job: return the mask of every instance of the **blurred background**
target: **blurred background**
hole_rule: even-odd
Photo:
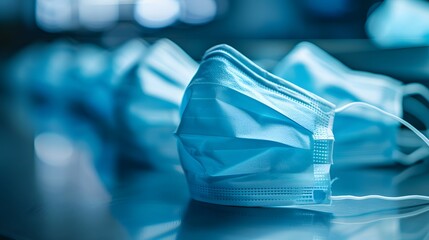
[[[36,42],[50,42],[56,39],[69,39],[81,43],[92,43],[107,49],[115,48],[130,39],[138,37],[151,41],[161,38],[168,38],[174,41],[195,59],[199,59],[207,48],[220,43],[227,43],[239,49],[252,58],[263,58],[280,59],[299,41],[308,40],[315,42],[351,67],[378,72],[387,73],[401,79],[405,78],[422,79],[420,72],[428,73],[419,66],[411,67],[417,63],[411,58],[412,63],[393,68],[391,62],[396,63],[392,57],[404,52],[400,50],[387,52],[385,58],[377,53],[367,53],[381,47],[396,47],[388,39],[398,42],[401,36],[391,34],[384,37],[379,25],[375,24],[368,31],[365,26],[369,17],[382,1],[372,0],[353,1],[349,0],[314,0],[292,1],[271,0],[267,1],[249,0],[98,0],[91,1],[78,0],[3,0],[0,4],[0,57],[3,61],[24,47]],[[386,21],[397,25],[397,29],[408,29],[401,34],[407,44],[395,44],[399,46],[427,46],[426,6],[416,6],[410,8],[399,6],[386,6],[383,13]],[[386,41],[378,41],[378,48],[374,48],[374,41],[365,41],[369,38],[385,37]],[[404,20],[408,14],[413,16],[419,21]],[[398,14],[394,9],[405,8],[404,14]],[[421,56],[411,51],[406,52],[414,58]],[[409,68],[413,68],[413,73],[409,74],[402,73]],[[415,42],[416,36],[425,40]],[[426,0],[412,1],[427,3]],[[413,29],[422,29],[418,33]]]
[[[295,210],[276,211],[208,206],[190,201],[184,175],[180,165],[172,135],[178,120],[178,102],[170,99],[168,95],[182,91],[206,50],[214,45],[224,43],[231,45],[262,66],[269,70],[300,41],[313,42],[353,69],[389,75],[405,83],[416,82],[429,86],[429,1],[413,0],[411,5],[400,5],[409,1],[350,0],[56,0],[0,0],[0,238],[15,239],[197,239],[210,231],[221,239],[226,236],[242,237],[254,230],[262,238],[290,236],[321,239],[376,236],[405,236],[409,239],[424,239],[427,235],[428,213],[410,219],[412,223],[394,218],[374,224],[367,219],[350,230],[350,226],[332,223],[332,213]],[[359,189],[361,194],[427,194],[427,165],[405,171],[403,166],[381,166],[331,173],[344,178],[333,190],[350,195],[349,189]],[[370,218],[398,212],[390,205],[388,210],[369,215],[358,211],[354,214]],[[366,176],[379,184],[364,186],[356,182]],[[405,118],[424,131],[422,122],[405,113]],[[169,84],[155,84],[161,79]],[[172,41],[157,42],[165,38]],[[373,19],[369,17],[378,10]]]
[[[183,42],[185,49],[198,58],[200,53],[201,49],[214,43],[235,41],[246,39],[364,39],[368,37],[365,31],[365,22],[369,12],[377,1],[373,0],[354,1],[350,0],[330,0],[326,1],[316,0],[294,1],[268,0],[270,1],[246,0],[101,0],[88,1],[79,0],[3,0],[0,7],[1,39],[1,50],[3,56],[10,54],[26,45],[39,40],[50,40],[67,37],[78,41],[95,43],[108,47],[113,47],[130,38],[141,37],[150,39],[163,37]]]

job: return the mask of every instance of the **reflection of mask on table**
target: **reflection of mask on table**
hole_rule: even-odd
[[[274,73],[290,82],[322,97],[340,107],[353,102],[365,102],[398,116],[402,117],[402,98],[408,94],[404,89],[412,85],[407,86],[387,76],[351,70],[316,46],[309,43],[301,43],[292,50],[275,68]],[[355,108],[336,116],[333,128],[335,135],[335,148],[334,155],[335,163],[340,165],[349,164],[376,164],[391,163],[395,160],[411,163],[421,159],[409,159],[400,152],[397,140],[399,126],[398,122],[373,111],[368,111],[362,108]],[[426,106],[422,110],[427,110]]]
[[[257,208],[231,207],[201,203],[196,201],[191,201],[183,220],[178,237],[178,239],[203,239],[208,237],[211,239],[329,239],[331,214],[320,212],[290,208],[286,209],[272,208]]]
[[[193,61],[190,57],[177,46],[169,40],[164,39],[157,42],[148,49],[144,55],[136,71],[136,80],[133,90],[129,87],[125,88],[123,92],[126,99],[123,105],[124,119],[129,140],[135,149],[133,157],[156,168],[181,170],[179,159],[177,155],[176,142],[173,133],[177,126],[179,121],[179,107],[185,87],[191,79],[197,68],[197,63]]]
[[[40,161],[49,166],[61,168],[67,168],[71,164],[76,164],[75,161],[85,161],[98,171],[107,168],[114,168],[108,165],[114,163],[116,149],[112,144],[108,136],[104,134],[102,130],[98,129],[96,125],[75,114],[65,111],[54,111],[48,107],[41,107],[27,115],[31,116],[32,122],[28,123],[35,132],[35,150],[36,156]]]
[[[333,239],[361,239],[367,236],[378,239],[388,237],[397,238],[402,231],[402,222],[412,222],[421,227],[428,222],[423,220],[420,225],[412,221],[420,216],[424,216],[429,210],[429,205],[424,204],[428,202],[414,200],[400,201],[387,201],[380,199],[367,199],[359,201],[354,200],[334,201],[332,205],[328,206],[300,206],[303,208],[310,210],[325,212],[332,214],[330,237]],[[393,196],[415,194],[428,194],[423,191],[419,191],[419,188],[409,188],[414,185],[408,171],[414,167],[404,169],[396,168],[385,168],[381,171],[380,168],[338,169],[334,168],[331,172],[331,176],[337,179],[332,186],[333,195],[346,195],[350,194],[355,195],[366,196],[375,194],[380,195]],[[411,239],[422,239],[421,237]],[[401,191],[402,188],[408,191]],[[365,179],[364,183],[361,179]]]
[[[35,132],[34,147],[35,159],[34,164],[35,170],[34,174],[37,192],[35,199],[28,200],[37,202],[32,208],[41,208],[32,213],[25,212],[31,215],[32,223],[28,230],[35,228],[34,233],[41,238],[63,239],[70,237],[72,229],[79,229],[87,227],[91,229],[98,229],[101,223],[105,222],[105,217],[109,210],[108,206],[104,203],[109,202],[111,198],[109,194],[103,186],[104,182],[108,180],[104,174],[100,175],[94,170],[101,168],[106,168],[110,162],[110,158],[114,158],[114,146],[108,144],[105,139],[101,139],[95,127],[83,119],[75,116],[68,112],[54,111],[50,108],[39,109],[32,116]],[[114,235],[116,231],[113,224],[109,234]]]
[[[414,194],[418,193],[424,195],[429,195],[429,190],[427,186],[427,181],[429,178],[429,165],[428,161],[423,163],[419,164],[405,170],[393,180],[398,187],[398,191],[401,195]],[[400,227],[401,231],[399,236],[403,239],[427,239],[429,236],[429,205],[426,204],[426,206],[423,206],[419,209],[422,210],[427,209],[424,211],[420,211],[420,214],[409,215],[409,217],[400,219]]]
[[[115,187],[110,190],[112,197],[112,201],[110,207],[112,214],[124,227],[127,231],[131,239],[174,239],[180,227],[182,217],[189,199],[187,186],[183,175],[176,173],[153,173],[131,170],[118,174],[121,176]]]
[[[402,123],[412,130],[429,146],[429,140],[411,125],[395,115],[368,103],[358,102],[351,102],[338,108],[327,100],[261,69],[237,51],[227,45],[219,45],[208,50],[205,55],[196,74],[186,89],[181,108],[181,121],[177,130],[179,154],[186,174],[192,198],[201,201],[225,205],[246,206],[271,206],[331,204],[331,200],[351,199],[347,196],[331,196],[331,186],[330,169],[332,160],[334,137],[338,132],[331,132],[335,117],[341,116],[346,111],[358,107],[374,114],[389,118]],[[337,131],[348,131],[341,129]]]

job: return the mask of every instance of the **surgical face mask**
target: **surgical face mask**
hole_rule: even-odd
[[[70,64],[73,59],[75,51],[75,47],[67,41],[59,41],[50,45],[44,44],[40,44],[34,45],[26,49],[14,59],[13,63],[10,68],[10,76],[14,81],[16,91],[23,97],[27,98],[30,96],[35,98],[27,100],[31,101],[43,99],[46,102],[52,103],[54,105],[64,105],[74,98],[74,94],[69,91],[74,82],[70,80],[69,74],[70,72]],[[37,57],[37,61],[33,60]]]
[[[11,69],[11,77],[16,87],[15,90],[20,96],[30,102],[30,106],[36,103],[35,106],[48,105],[54,108],[72,110],[79,109],[78,114],[84,112],[86,116],[94,117],[102,125],[108,123],[112,124],[112,111],[113,99],[111,95],[112,90],[110,82],[111,76],[111,70],[110,54],[106,51],[94,45],[77,45],[64,40],[48,44],[40,44],[34,45],[27,49],[15,59]],[[35,57],[39,61],[34,61]]]
[[[112,73],[111,69],[112,67],[110,53],[103,49],[94,45],[85,44],[77,46],[74,59],[70,64],[70,76],[75,84],[74,88],[69,90],[74,93],[77,102],[81,108],[85,110],[86,114],[96,119],[99,124],[112,127],[114,118],[113,115],[113,96],[113,89],[110,80]]]
[[[414,84],[405,86],[401,83],[387,76],[351,70],[316,46],[309,43],[300,43],[273,69],[275,74],[305,89],[318,95],[340,107],[355,102],[365,102],[399,117],[403,116],[402,102],[403,96],[419,93],[426,96],[421,90],[426,88],[421,85]],[[397,140],[399,125],[394,119],[381,115],[377,112],[371,111],[361,108],[355,108],[335,117],[335,123],[333,127],[336,139],[334,157],[337,164],[385,164],[392,163],[394,159],[406,164],[410,164],[421,159],[423,155],[413,154],[406,156],[400,152]]]
[[[141,39],[133,39],[126,42],[118,48],[112,52],[112,61],[111,59],[112,70],[111,85],[118,87],[129,84],[132,84],[126,81],[129,80],[129,74],[133,74],[132,73],[138,65],[149,47],[148,43]]]
[[[401,47],[429,45],[429,3],[421,0],[408,0],[404,1],[400,0],[386,0],[377,7],[371,15],[370,15],[366,24],[366,30],[370,38],[378,45],[384,47]]]
[[[179,159],[177,153],[176,140],[173,134],[179,122],[179,107],[184,90],[196,71],[198,66],[196,62],[190,58],[187,54],[171,41],[164,39],[157,42],[148,49],[142,59],[136,71],[136,81],[134,87],[126,91],[126,101],[123,116],[127,129],[130,135],[126,136],[131,139],[138,150],[135,157],[140,161],[145,162],[156,168],[181,170]],[[138,151],[144,149],[144,156]]]
[[[197,200],[228,205],[254,206],[329,203],[330,189],[329,169],[331,164],[333,140],[332,128],[335,106],[327,101],[309,92],[272,75],[259,68],[243,56],[228,46],[221,45],[208,51],[197,73],[186,90],[182,105],[182,118],[177,130],[179,153],[188,181],[192,197]]]
[[[414,130],[429,146],[429,140],[409,124],[396,116],[366,103],[352,103],[336,109],[334,104],[308,91],[263,70],[235,50],[225,45],[221,45],[208,50],[196,74],[186,89],[181,108],[181,121],[177,129],[179,155],[186,175],[192,198],[201,201],[225,205],[252,206],[304,205],[323,204],[330,204],[332,199],[331,190],[330,167],[332,163],[334,136],[332,129],[335,115],[354,107],[362,107],[397,120]],[[350,196],[336,196],[337,201]]]
[[[10,80],[5,83],[9,84],[8,86],[13,92],[16,97],[21,99],[27,96],[31,90],[29,84],[31,77],[30,73],[35,71],[37,64],[37,62],[33,60],[36,56],[40,55],[42,46],[41,44],[35,44],[26,48],[14,56],[9,62],[7,66],[7,78]]]

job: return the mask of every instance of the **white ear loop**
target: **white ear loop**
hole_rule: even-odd
[[[418,200],[429,201],[429,196],[419,195],[396,196],[392,197],[379,195],[369,195],[363,196],[343,195],[339,195],[337,196],[331,196],[331,200],[362,200],[375,199],[392,201],[411,200]]]
[[[417,164],[407,168],[394,177],[393,178],[392,183],[395,185],[397,185],[410,178],[425,173],[429,170],[427,163],[420,163],[422,164]]]
[[[405,111],[416,117],[416,119],[417,119],[423,123],[427,130],[428,128],[429,130],[429,108],[424,104],[420,101],[414,98],[408,98],[406,103],[408,103],[404,107]]]
[[[429,89],[425,86],[419,83],[409,83],[411,84],[404,85],[402,88],[403,94],[404,96],[411,95],[419,95],[429,102]]]
[[[372,105],[364,102],[353,102],[336,109],[335,112],[338,113],[350,108],[351,107],[359,106],[366,107],[379,112],[399,122],[407,127],[416,134],[419,138],[423,140],[429,148],[429,139],[408,122],[401,118],[397,116]],[[348,195],[340,195],[338,196],[331,196],[330,199],[333,200],[361,200],[376,199],[393,201],[410,200],[420,200],[429,201],[429,196],[418,195],[398,196],[393,197],[377,195],[358,196]]]
[[[429,148],[428,148],[420,143],[422,142],[418,142],[418,139],[404,136],[409,130],[402,130],[401,135],[402,137],[398,138],[397,141],[398,146],[412,148],[416,149],[413,152],[406,154],[401,151],[398,151],[399,157],[395,160],[405,165],[411,165],[419,161],[428,157],[429,155]],[[429,129],[429,109],[416,99],[411,98],[407,101],[411,101],[409,105],[413,107],[407,108],[407,112],[408,112],[417,117],[425,125],[426,129]],[[426,121],[425,116],[428,116]],[[405,139],[401,138],[404,137]]]
[[[385,115],[390,117],[395,120],[399,122],[408,128],[412,131],[421,139],[425,142],[428,147],[429,147],[429,139],[412,125],[403,119],[391,113],[385,111],[377,107],[367,103],[363,102],[353,102],[345,105],[341,107],[336,109],[335,112],[338,113],[350,108],[350,107],[359,106],[370,108],[370,109],[375,110]]]
[[[428,146],[422,146],[415,150],[411,153],[409,154],[405,154],[399,151],[400,156],[399,157],[396,161],[401,163],[405,165],[411,165],[415,163],[420,160],[427,158],[429,155],[429,148],[426,147]]]
[[[429,128],[429,109],[423,104],[415,99],[412,98],[407,101],[412,101],[410,105],[411,107],[407,107],[407,112],[413,115],[420,121],[424,124],[426,128],[426,133]],[[401,156],[398,160],[398,162],[408,165],[412,164],[429,156],[429,150],[424,146],[419,148],[413,152],[409,154],[401,154]],[[417,83],[412,83],[403,86],[403,96],[415,95],[419,95],[425,99],[429,104],[429,89],[425,86],[421,84]],[[400,142],[402,141],[397,141],[399,146],[405,146],[408,145]]]
[[[412,101],[411,108],[407,108],[408,112],[413,115],[424,124],[427,129],[428,132],[429,130],[429,108],[427,107],[419,101],[415,99],[409,99]],[[429,89],[425,86],[419,83],[413,83],[405,85],[402,88],[403,96],[419,95],[419,96],[423,97],[426,102],[429,103]]]
[[[419,148],[410,154],[407,155],[403,153],[397,161],[403,164],[408,165],[414,164],[416,162],[429,156],[429,142],[428,138],[409,123],[401,118],[395,115],[385,111],[379,108],[364,102],[353,102],[336,109],[335,112],[338,113],[347,109],[354,106],[362,106],[370,108],[390,117],[399,122],[407,127],[413,132],[421,139],[422,139],[427,146],[423,146]]]

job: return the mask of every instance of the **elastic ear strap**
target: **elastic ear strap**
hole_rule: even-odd
[[[392,201],[411,200],[420,200],[429,201],[429,196],[419,195],[414,195],[398,196],[390,197],[392,196],[372,195],[361,196],[345,195],[339,195],[337,196],[331,196],[330,199],[333,200],[362,200],[375,199]]]
[[[425,85],[418,83],[409,83],[411,84],[404,85],[402,88],[403,96],[419,95],[422,97],[429,103],[429,87],[428,89]],[[406,110],[410,113],[416,117],[425,124],[426,128],[429,129],[429,121],[426,117],[428,112],[429,112],[429,108],[425,105],[419,101],[415,100],[412,100],[412,105],[411,103],[412,108],[407,108]]]
[[[412,131],[421,139],[425,142],[428,147],[429,145],[429,139],[412,125],[403,119],[397,116],[372,105],[364,102],[353,102],[336,109],[335,112],[338,113],[343,111],[351,107],[353,107],[360,106],[369,108],[373,110],[375,110],[385,115],[390,117],[395,120],[399,122],[408,128]]]
[[[409,83],[411,84],[404,85],[402,88],[403,92],[403,96],[412,95],[419,95],[422,97],[429,103],[429,89],[425,86],[419,83]]]
[[[409,167],[402,171],[397,175],[393,177],[392,181],[394,185],[397,185],[406,180],[412,177],[426,173],[428,171],[428,167],[424,165],[427,165],[425,164],[416,164],[416,165]]]
[[[420,101],[414,98],[410,98],[406,101],[411,101],[407,105],[409,106],[404,108],[407,112],[411,114],[424,124],[427,130],[429,129],[429,118],[426,116],[429,116],[429,108]],[[411,83],[403,86],[403,96],[419,95],[425,99],[429,104],[429,89],[425,86],[421,84],[417,83]],[[412,164],[416,162],[429,156],[429,150],[424,146],[419,148],[410,154],[404,154],[399,161],[404,164]],[[398,143],[398,144],[404,146],[405,144]]]
[[[401,152],[401,154],[400,158],[395,161],[397,161],[403,164],[408,165],[414,164],[416,162],[423,159],[427,158],[429,155],[429,150],[426,146],[422,146],[415,150],[411,153],[409,154],[405,154]]]
[[[404,106],[404,110],[414,116],[420,121],[424,124],[426,129],[429,129],[429,117],[428,119],[429,113],[429,108],[420,101],[414,98],[409,98]]]

